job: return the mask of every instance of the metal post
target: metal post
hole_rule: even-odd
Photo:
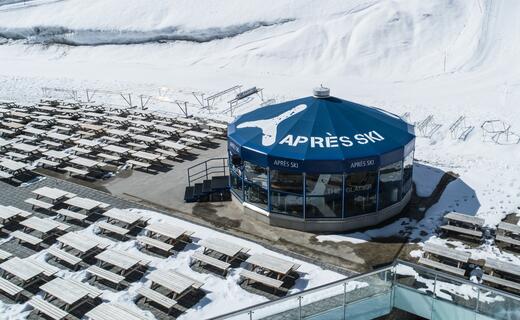
[[[381,165],[378,170],[377,176],[376,193],[376,212],[380,211],[379,210],[379,204],[380,192],[379,194],[380,188],[380,179]]]
[[[345,195],[346,192],[345,187],[346,174],[344,173],[342,173],[342,190],[341,188],[342,196],[342,218],[344,219],[346,215]]]
[[[480,288],[477,287],[477,299],[475,309],[475,318],[479,310],[479,306],[480,294]]]
[[[268,211],[271,212],[271,181],[270,183],[271,179],[270,169],[271,168],[267,167],[267,184],[268,202]]]
[[[404,161],[406,157],[405,155],[401,161],[401,170],[400,175],[401,179],[400,184],[400,191],[398,197],[399,201],[401,201],[402,200],[404,184],[404,167],[405,163]]]
[[[301,320],[302,318],[302,301],[303,297],[301,296],[298,297],[299,303],[299,319]]]
[[[252,310],[248,312],[250,320],[253,320],[253,313],[254,313]]]
[[[433,319],[434,306],[436,295],[437,278],[437,274],[435,274],[434,281],[433,294],[432,298],[431,311],[430,319]]]
[[[346,318],[346,304],[347,306],[346,300],[347,296],[347,292],[346,288],[347,284],[345,281],[343,284],[344,291],[343,294],[343,319],[345,320]]]
[[[303,177],[303,201],[302,199],[303,205],[303,218],[305,221],[306,217],[306,173],[302,173]]]

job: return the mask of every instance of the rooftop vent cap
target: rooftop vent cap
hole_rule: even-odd
[[[329,98],[330,96],[330,89],[326,87],[320,86],[321,87],[314,88],[313,91],[313,96],[316,98]]]

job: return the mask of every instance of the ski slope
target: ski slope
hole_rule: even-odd
[[[510,213],[520,211],[520,145],[507,143],[496,144],[484,138],[480,125],[487,120],[501,120],[511,126],[511,131],[520,134],[520,18],[520,1],[462,0],[380,0],[322,1],[228,0],[218,1],[196,0],[69,0],[59,1],[35,0],[26,4],[0,4],[0,98],[27,101],[39,100],[42,86],[74,88],[82,94],[87,87],[156,95],[159,88],[169,87],[176,98],[193,99],[190,91],[202,91],[211,94],[237,84],[264,88],[266,99],[283,100],[310,95],[311,89],[320,84],[330,87],[333,96],[380,107],[399,115],[409,112],[411,122],[420,122],[430,114],[441,127],[431,138],[418,137],[415,156],[418,164],[414,179],[419,189],[432,189],[444,171],[453,171],[461,177],[449,185],[441,199],[418,225],[421,230],[432,230],[444,212],[453,210],[482,217],[492,227]],[[467,123],[475,128],[466,141],[452,139],[448,128],[460,116],[465,116]],[[237,109],[238,114],[258,107],[260,101],[255,99]],[[153,108],[175,112],[171,105],[157,103]],[[217,103],[216,111],[227,108],[226,99]]]
[[[478,213],[494,225],[507,213],[517,210],[520,186],[520,151],[518,145],[498,145],[483,141],[480,125],[487,120],[502,120],[520,133],[520,113],[517,108],[520,98],[519,50],[520,20],[515,18],[520,9],[519,1],[449,0],[421,1],[322,1],[318,7],[314,1],[208,1],[178,1],[156,0],[151,2],[112,0],[82,1],[78,0],[56,1],[35,0],[26,6],[18,4],[0,6],[0,33],[4,38],[0,51],[0,97],[36,101],[41,95],[40,87],[49,86],[73,88],[81,91],[87,88],[102,88],[154,95],[161,86],[178,89],[176,95],[194,90],[210,93],[238,84],[262,87],[268,98],[283,100],[309,94],[311,88],[322,82],[331,88],[333,95],[371,105],[377,105],[397,114],[410,113],[410,121],[419,122],[431,114],[442,127],[432,139],[418,138],[416,158],[438,169],[458,172],[464,185],[475,192],[478,205],[469,205],[468,213]],[[449,138],[448,127],[462,114],[475,129],[466,142]],[[244,112],[259,105],[257,100],[237,111]],[[174,107],[158,104],[157,108],[169,109]],[[465,209],[452,205],[445,209]]]

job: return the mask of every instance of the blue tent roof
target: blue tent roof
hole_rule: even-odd
[[[332,97],[326,98],[305,97],[300,99],[259,108],[237,118],[228,128],[229,150],[231,154],[238,154],[245,160],[263,166],[278,169],[306,172],[345,172],[368,169],[397,161],[413,150],[415,138],[413,128],[397,116],[378,109],[369,107]]]

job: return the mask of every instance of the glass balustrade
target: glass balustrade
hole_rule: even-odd
[[[274,301],[265,303],[213,319],[254,320],[356,320],[373,319],[390,314],[393,309],[399,309],[431,320],[487,320],[494,319],[507,320],[520,319],[520,297],[503,291],[474,283],[470,281],[407,262],[397,261],[392,265],[385,268],[300,292]]]

